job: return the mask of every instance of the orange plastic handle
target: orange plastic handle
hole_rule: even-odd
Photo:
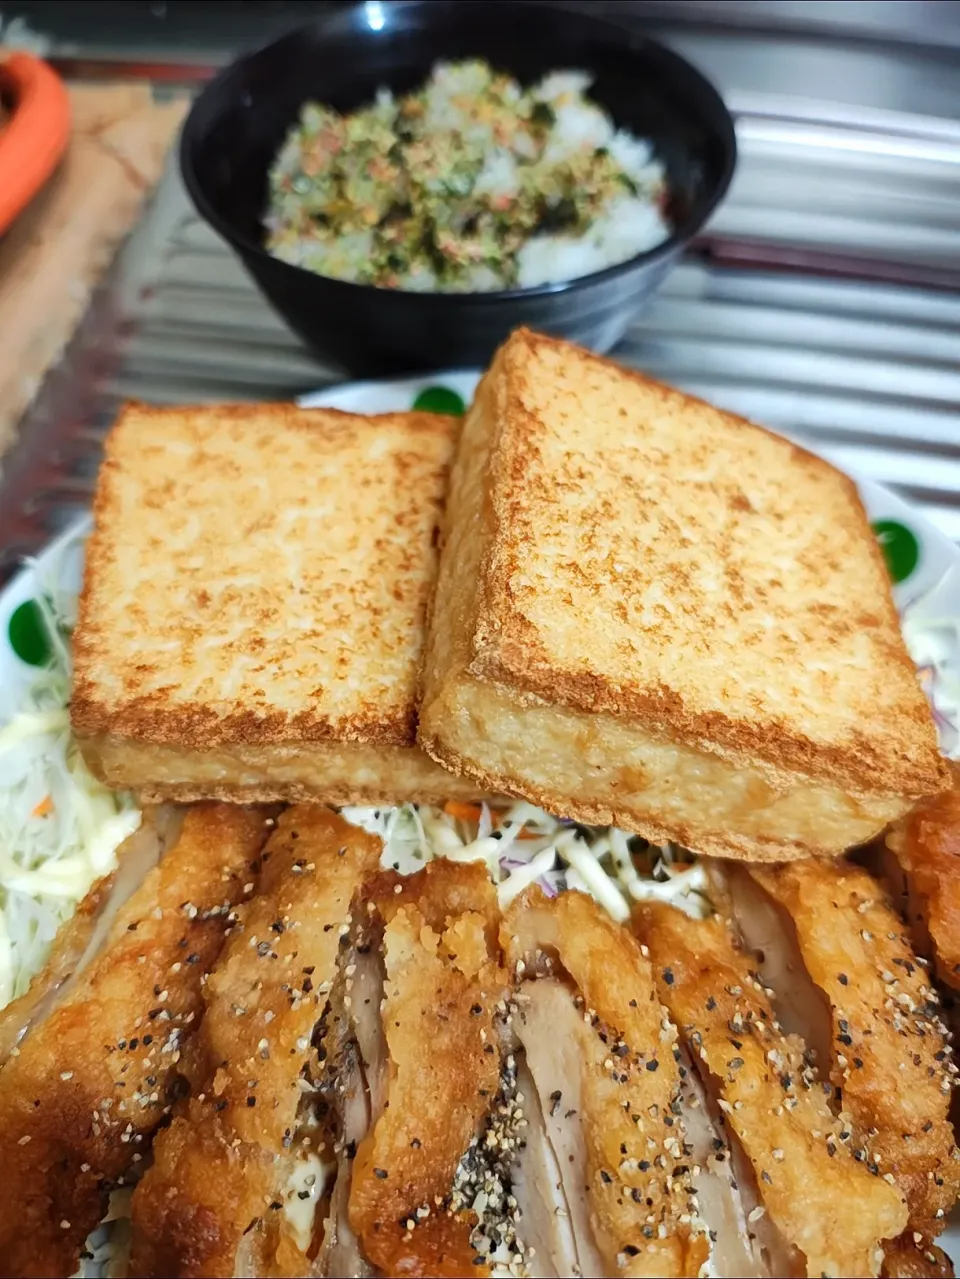
[[[62,156],[70,137],[71,113],[69,96],[63,81],[45,62],[27,53],[13,52],[0,56],[0,90],[12,105],[12,114],[6,125],[0,128],[0,233],[4,232],[50,177]]]

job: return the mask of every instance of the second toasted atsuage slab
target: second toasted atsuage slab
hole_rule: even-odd
[[[441,565],[428,647],[419,740],[436,760],[472,775],[487,788],[520,794],[553,812],[593,824],[612,824],[708,853],[774,860],[839,852],[874,835],[921,796],[947,783],[930,712],[902,639],[883,560],[852,480],[779,436],[562,341],[520,330],[503,346],[481,384],[465,424],[452,477]]]

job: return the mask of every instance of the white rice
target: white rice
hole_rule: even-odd
[[[518,255],[519,287],[526,288],[577,278],[612,266],[655,247],[665,239],[668,232],[658,208],[642,198],[625,196],[609,207],[584,236],[573,237],[560,234],[535,236],[522,246]]]
[[[639,186],[648,186],[659,183],[663,178],[663,167],[653,160],[653,151],[651,143],[645,139],[638,139],[626,130],[620,128],[607,143],[608,149],[613,157]]]
[[[558,70],[545,75],[534,90],[535,96],[553,104],[561,98],[586,93],[593,83],[593,77],[589,72],[578,70]]]
[[[614,130],[611,120],[600,108],[591,103],[561,103],[555,106],[555,122],[544,157],[545,162],[558,163],[584,149],[600,148],[609,145],[614,136]]]
[[[626,261],[663,243],[672,229],[660,208],[666,184],[664,166],[655,159],[652,142],[616,126],[602,107],[584,97],[594,78],[583,70],[560,70],[549,73],[529,94],[551,107],[554,117],[542,163],[561,169],[584,151],[606,148],[633,188],[611,196],[588,230],[577,234],[546,231],[533,233],[516,253],[516,283],[508,283],[502,271],[488,262],[462,263],[457,281],[442,283],[431,262],[413,260],[405,269],[400,288],[418,292],[450,290],[486,292],[510,287],[529,288],[576,279]],[[482,92],[491,72],[483,62],[436,64],[425,95],[425,114],[428,130],[459,133],[463,149],[481,151],[483,162],[469,189],[480,199],[523,199],[525,190],[524,161],[537,159],[535,137],[520,130],[507,144],[498,136],[493,119],[472,115],[470,100]],[[344,233],[315,227],[309,235],[280,237],[270,250],[278,258],[321,274],[349,280],[360,279],[374,254],[376,234],[373,228]],[[292,132],[275,163],[280,170],[297,171],[300,142]],[[389,121],[395,108],[395,97],[384,87],[375,96],[376,109]],[[281,230],[282,217],[273,210],[264,218],[270,233]],[[311,111],[321,112],[320,107],[306,106],[303,121],[309,125]],[[521,97],[521,89],[514,83],[508,96]]]
[[[520,181],[516,161],[508,148],[497,148],[488,155],[472,189],[476,195],[506,196],[513,198],[519,189]]]

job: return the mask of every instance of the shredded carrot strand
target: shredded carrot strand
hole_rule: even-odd
[[[31,817],[42,817],[48,815],[53,809],[53,803],[51,795],[47,795],[44,799],[39,802],[32,811]]]
[[[451,800],[445,803],[444,812],[455,819],[467,821],[479,821],[482,815],[482,810],[479,805]]]

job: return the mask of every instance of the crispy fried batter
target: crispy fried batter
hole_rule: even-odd
[[[154,1163],[132,1196],[133,1241],[130,1273],[137,1276],[242,1274],[238,1264],[238,1237],[244,1226],[256,1221],[266,1210],[272,1180],[270,1163],[259,1151],[234,1142],[234,1132],[229,1118],[223,1121],[204,1104],[191,1100],[154,1144]]]
[[[58,1000],[64,996],[86,965],[93,960],[106,940],[118,912],[156,864],[165,848],[175,841],[181,828],[183,812],[170,806],[145,809],[139,828],[117,849],[118,869],[96,881],[78,905],[75,912],[59,929],[42,970],[36,974],[27,990],[0,1011],[0,1067],[29,1030],[43,1020]]]
[[[681,1119],[684,1129],[684,1152],[693,1163],[693,1189],[696,1196],[698,1215],[711,1239],[710,1272],[718,1279],[758,1279],[771,1273],[770,1258],[763,1255],[772,1230],[764,1230],[764,1217],[756,1217],[755,1211],[760,1204],[754,1177],[741,1150],[728,1141],[722,1111],[705,1089],[685,1046],[681,1046],[680,1070],[681,1078]]]
[[[451,1276],[488,1273],[470,1242],[473,1220],[438,1205],[448,1201],[458,1163],[477,1134],[497,1089],[501,1054],[494,1026],[495,1007],[505,993],[505,975],[489,942],[489,923],[496,906],[495,892],[482,868],[437,862],[403,881],[380,880],[370,904],[384,917],[383,944],[385,975],[382,1020],[390,1062],[385,1099],[369,1133],[359,1146],[353,1165],[348,1217],[367,1258],[387,1274]],[[480,909],[462,909],[472,898]]]
[[[266,847],[259,895],[238,912],[239,922],[205,991],[205,1012],[191,1071],[194,1097],[156,1144],[155,1163],[134,1193],[132,1270],[138,1275],[229,1276],[248,1268],[257,1273],[269,1271],[281,1244],[288,1264],[297,1259],[281,1225],[282,1183],[299,1153],[295,1133],[302,1094],[299,1077],[311,1054],[311,1037],[334,976],[338,950],[355,892],[379,862],[380,842],[347,824],[337,814],[315,805],[287,810]],[[301,1273],[307,1271],[307,1258],[299,1254]]]
[[[629,1276],[698,1274],[707,1253],[706,1241],[690,1229],[690,1183],[684,1166],[682,1129],[678,1121],[680,1078],[674,1051],[676,1035],[657,996],[650,965],[631,933],[612,922],[590,896],[572,891],[548,900],[537,887],[520,896],[505,916],[502,931],[504,951],[520,976],[557,960],[575,988],[549,977],[542,985],[549,993],[558,1038],[566,1033],[558,1018],[578,1000],[576,1017],[568,1023],[579,1049],[580,1077],[569,1081],[571,1091],[579,1091],[579,1106],[568,1097],[552,1110],[569,1110],[582,1132],[582,1157],[590,1229],[607,1272]],[[518,993],[520,1023],[517,1028],[545,1110],[552,1109],[536,1075],[543,1077],[543,1049],[551,1034],[550,1018],[538,1017],[539,1052],[524,1029],[524,986]],[[539,983],[527,989],[537,1007]]]
[[[178,1080],[181,1043],[191,1034],[201,1011],[201,982],[220,950],[233,906],[243,895],[266,834],[263,814],[229,806],[203,805],[188,813],[179,840],[118,913],[102,952],[53,1011],[25,1040],[0,1073],[0,1164],[5,1192],[0,1198],[0,1275],[67,1275],[74,1270],[83,1240],[102,1217],[108,1190],[121,1183],[170,1107],[171,1093]]]
[[[482,916],[486,945],[492,955],[498,948],[501,917],[496,890],[484,866],[478,862],[460,863],[441,858],[427,864],[419,874],[405,875],[389,870],[380,873],[369,881],[364,891],[365,898],[383,921],[390,920],[400,906],[409,903],[417,908],[434,931],[442,933],[452,918],[469,912]]]
[[[908,1233],[886,1246],[882,1271],[883,1279],[954,1279],[954,1268],[951,1260],[941,1248],[928,1243],[917,1244]]]
[[[897,1236],[905,1225],[906,1211],[901,1195],[854,1160],[820,1086],[805,1065],[802,1041],[781,1032],[768,997],[727,927],[718,920],[694,920],[667,905],[652,903],[636,909],[636,927],[649,948],[660,995],[718,1094],[728,1123],[753,1165],[766,1210],[787,1241],[804,1253],[808,1275],[877,1274],[881,1257],[879,1241]]]
[[[909,1230],[928,1239],[939,1233],[960,1189],[960,1163],[948,1117],[953,1067],[935,992],[903,932],[902,922],[885,899],[881,887],[866,871],[847,862],[808,862],[775,868],[750,867],[750,874],[793,920],[800,952],[812,980],[828,999],[834,1027],[830,1074],[869,1166],[877,1166],[881,1176],[892,1178],[905,1194],[909,1209]]]
[[[908,916],[916,945],[934,964],[937,978],[952,989],[960,992],[960,765],[948,761],[954,788],[924,802],[893,828],[887,837],[887,846],[895,856],[906,878]]]

